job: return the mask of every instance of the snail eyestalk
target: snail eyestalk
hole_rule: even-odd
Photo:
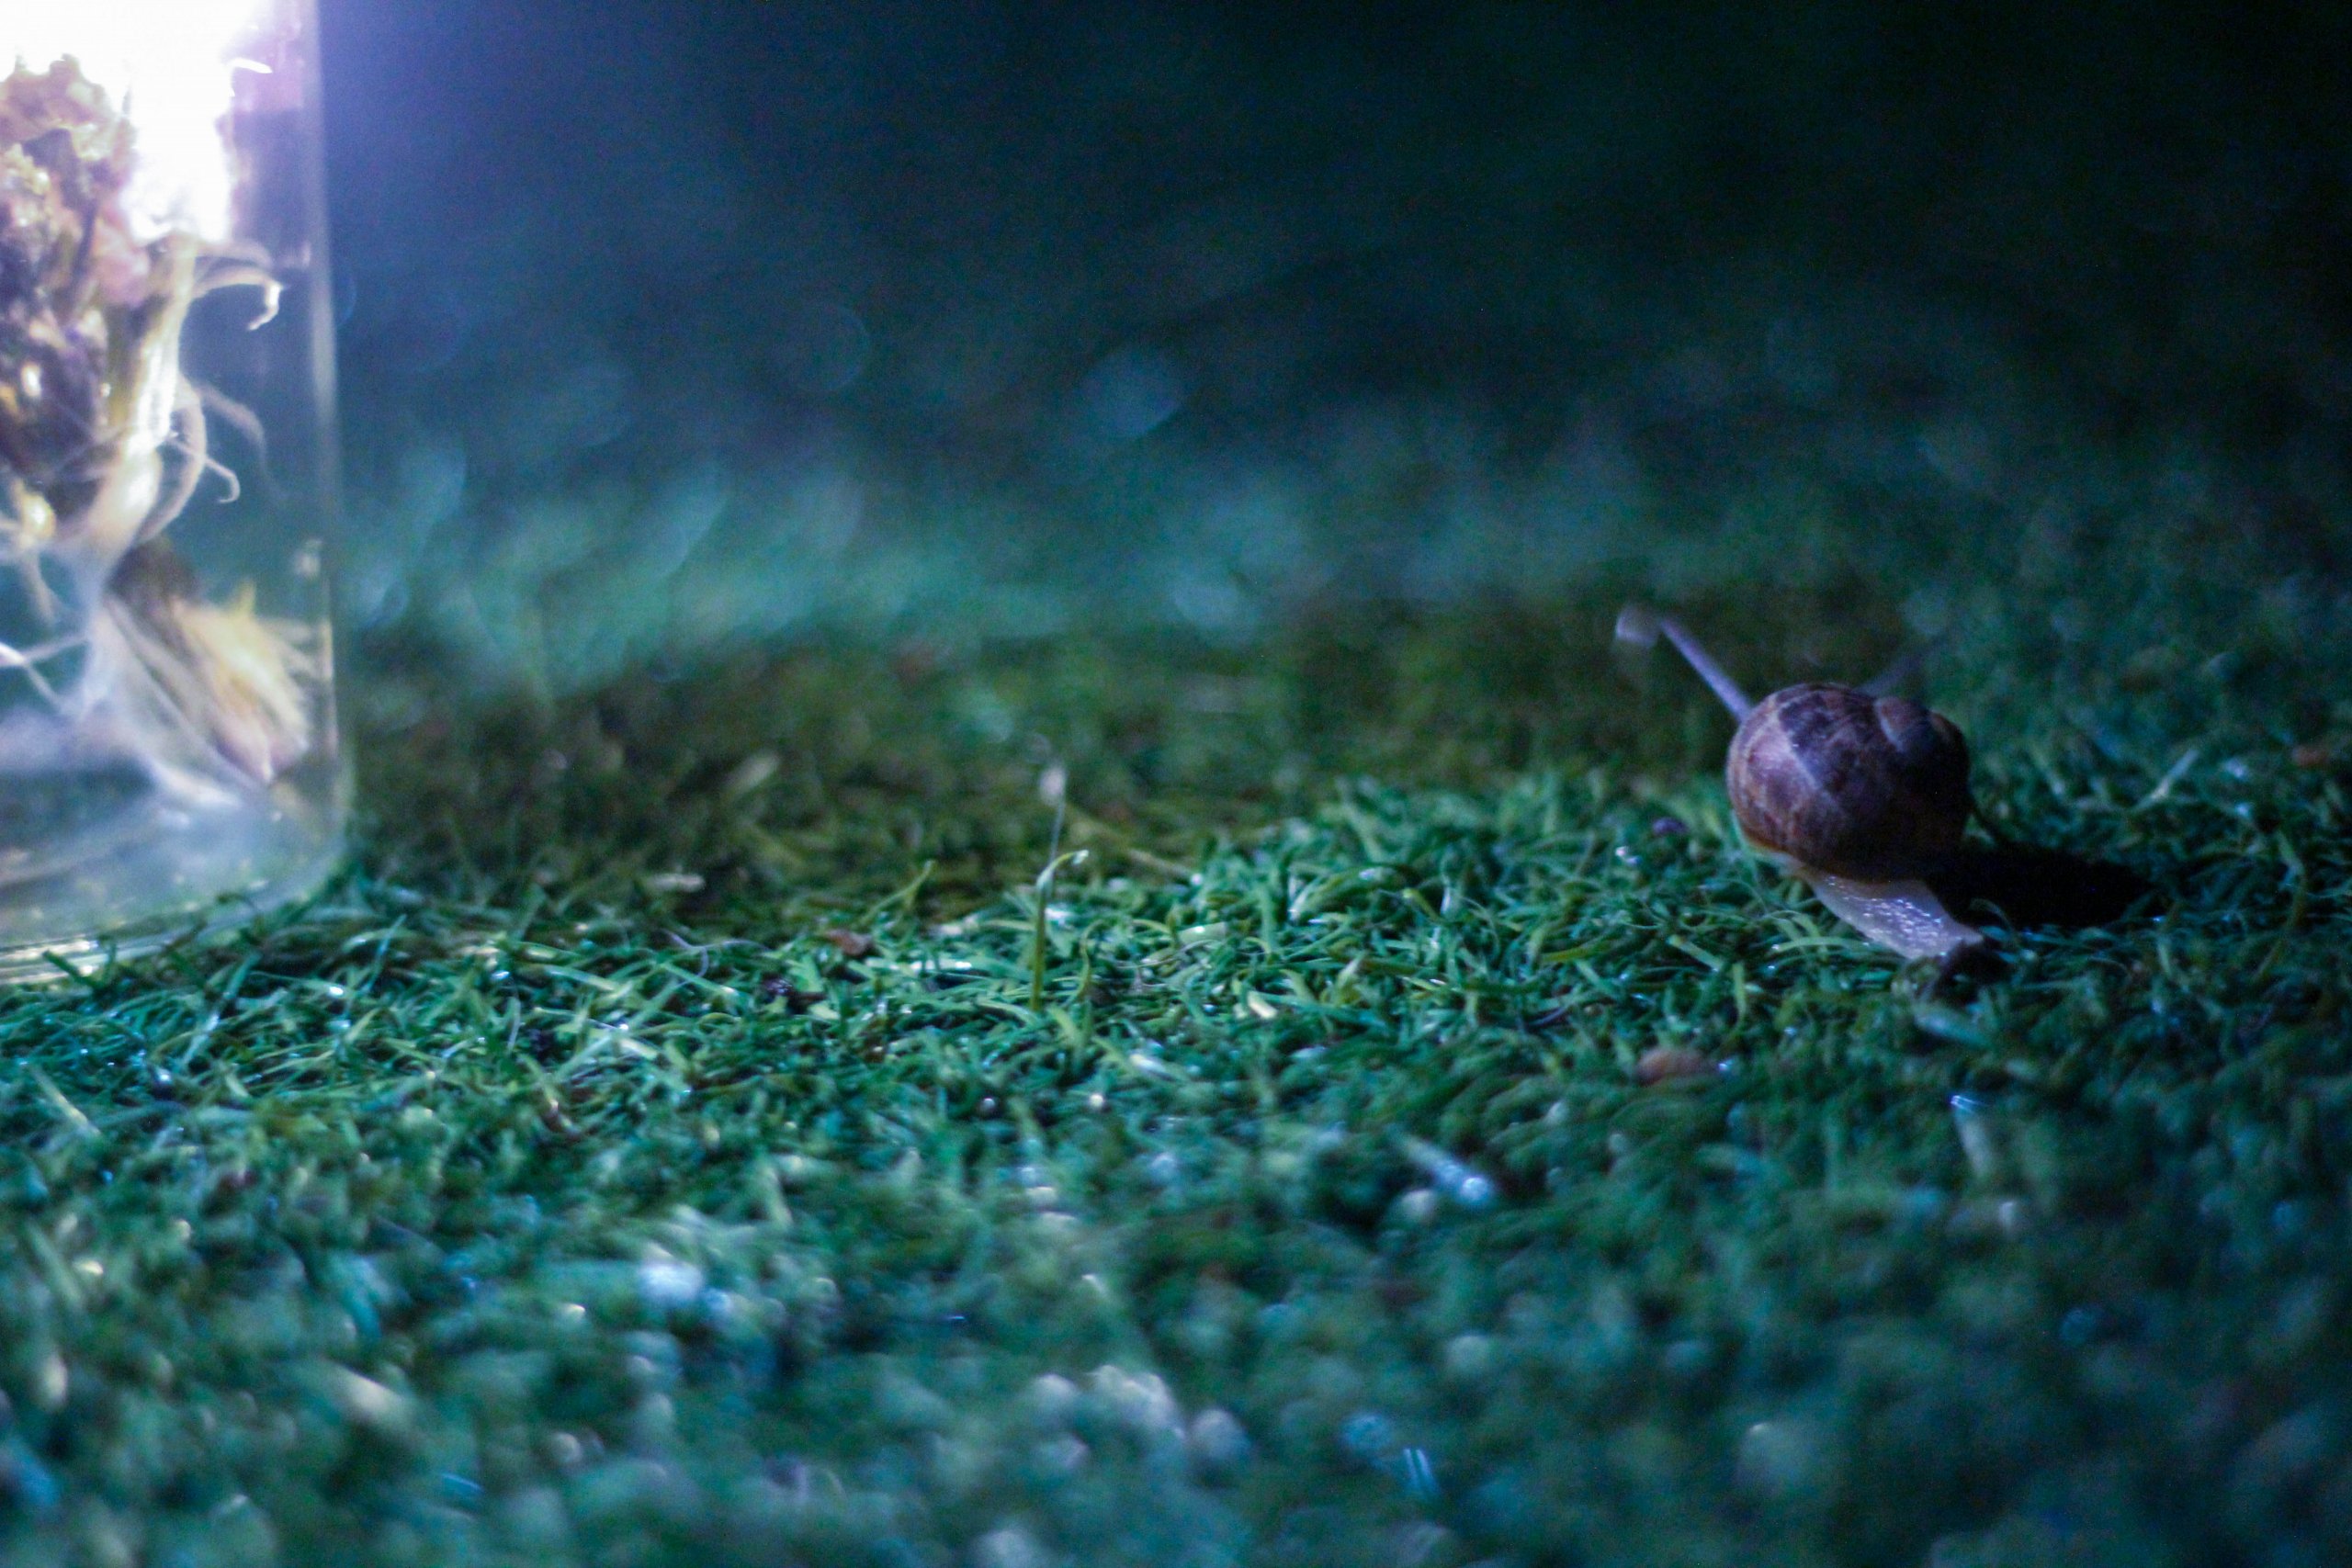
[[[1620,612],[1615,635],[1620,642],[1645,649],[1653,647],[1662,634],[1702,679],[1736,720],[1745,720],[1755,705],[1731,676],[1679,623],[1638,605],[1628,605]]]

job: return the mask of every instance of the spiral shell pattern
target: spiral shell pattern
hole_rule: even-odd
[[[1968,748],[1951,721],[1916,703],[1829,683],[1807,683],[1778,691],[1758,704],[1741,724],[1729,750],[1725,777],[1736,818],[1745,837],[1758,848],[1812,869],[1870,882],[1918,877],[1948,861],[1959,848],[1971,807]]]

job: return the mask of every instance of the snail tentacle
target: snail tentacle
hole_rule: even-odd
[[[1615,631],[1619,641],[1643,648],[1652,647],[1660,635],[1668,639],[1736,719],[1745,721],[1756,705],[1697,639],[1673,617],[1662,616],[1640,605],[1626,605],[1621,612]]]

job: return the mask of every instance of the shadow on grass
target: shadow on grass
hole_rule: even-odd
[[[2020,929],[2043,928],[2074,931],[2117,924],[2137,913],[2153,914],[2157,885],[2129,866],[2057,850],[2015,843],[1970,850],[1950,869],[1930,880],[1940,898],[1964,917]]]

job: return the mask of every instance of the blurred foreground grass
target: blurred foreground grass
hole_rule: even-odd
[[[2132,864],[2164,889],[2156,908],[2107,931],[2011,933],[2006,978],[1933,998],[1735,847],[1715,774],[1726,726],[1679,671],[1612,666],[1604,595],[1567,605],[1306,622],[1246,652],[1175,640],[749,656],[531,704],[467,698],[388,657],[358,685],[366,821],[356,869],[310,909],[79,982],[0,997],[0,1559],[19,1562],[1385,1563],[2324,1563],[2352,1551],[2352,1029],[2344,659],[2251,599],[2205,643],[2117,600],[2094,639],[1997,615],[1962,622],[1931,663],[1937,695],[1976,742],[1982,798],[2011,831]],[[1688,608],[1751,681],[1866,674],[1903,647],[1899,607],[1839,585]],[[1055,822],[1039,781],[1067,770],[1066,861],[1037,908]]]

